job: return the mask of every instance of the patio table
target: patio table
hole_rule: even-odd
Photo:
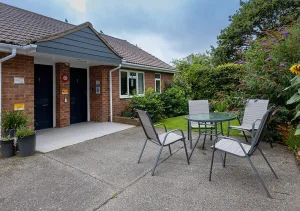
[[[220,132],[223,136],[223,133],[222,122],[227,121],[233,120],[237,118],[237,115],[229,113],[221,112],[212,112],[208,113],[205,113],[188,115],[185,117],[188,122],[188,139],[190,142],[190,147],[192,150],[190,157],[191,157],[194,150],[200,138],[200,133],[194,147],[192,147],[192,131],[191,122],[206,123],[210,124],[214,124],[215,128],[215,134],[212,135],[215,135],[217,139],[217,137]],[[218,122],[220,125],[221,129],[219,132],[217,129]]]

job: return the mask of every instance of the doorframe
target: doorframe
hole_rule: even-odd
[[[53,64],[53,128],[57,127],[56,126],[56,66],[54,62]]]

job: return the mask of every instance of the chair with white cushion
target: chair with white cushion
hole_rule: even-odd
[[[140,163],[141,158],[148,140],[161,147],[160,148],[160,149],[156,159],[155,164],[152,171],[152,176],[153,176],[159,160],[163,147],[168,146],[170,154],[171,156],[172,154],[170,145],[179,141],[182,141],[184,145],[185,152],[187,161],[189,165],[189,161],[188,156],[186,145],[185,138],[183,131],[178,129],[172,130],[168,132],[166,126],[162,124],[153,125],[152,121],[148,112],[142,110],[136,109],[135,111],[137,112],[139,119],[144,131],[147,138],[144,144],[138,160],[138,163]],[[156,131],[155,126],[159,126],[157,125],[163,125],[165,130],[165,133],[159,135]],[[176,131],[180,132],[180,134],[175,133]]]
[[[253,131],[252,124],[258,119],[262,119],[263,116],[266,112],[268,108],[269,100],[259,100],[251,99],[247,101],[247,102],[242,120],[238,119],[240,123],[240,126],[230,126],[230,121],[228,124],[228,137],[229,135],[230,130],[238,130],[242,131],[245,138],[248,143],[248,141],[245,132],[249,133],[247,134],[252,134],[252,129]],[[254,127],[254,131],[256,131],[257,130],[260,123],[261,122],[257,121]]]
[[[209,104],[208,100],[190,100],[189,103],[189,115],[198,114],[209,114]],[[213,130],[215,127],[215,125],[211,123],[203,122],[191,122],[191,127],[194,128],[198,128],[199,133],[199,137],[201,134],[205,134],[204,139],[202,147],[203,150],[204,148],[206,138],[206,134],[207,135],[210,135],[210,139],[212,140]],[[208,134],[208,130],[210,130],[210,133]]]
[[[278,178],[275,172],[265,156],[262,151],[259,147],[260,142],[263,137],[263,133],[265,129],[268,120],[273,109],[271,108],[263,115],[262,119],[258,119],[253,122],[251,130],[252,132],[251,144],[245,144],[241,142],[237,139],[232,138],[223,136],[217,138],[214,142],[212,156],[211,165],[210,170],[209,181],[211,181],[212,170],[214,158],[215,151],[219,151],[224,153],[223,163],[223,167],[225,167],[226,155],[227,153],[241,158],[246,158],[249,162],[255,174],[266,192],[268,197],[271,198],[271,196],[267,188],[259,174],[252,161],[251,162],[251,158],[256,150],[257,149],[262,155],[267,164],[277,179]],[[258,128],[256,133],[254,135],[254,130],[258,122],[259,122]]]

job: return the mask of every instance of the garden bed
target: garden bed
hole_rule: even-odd
[[[113,118],[113,122],[121,123],[126,124],[134,125],[136,126],[140,126],[140,122],[138,118],[123,117],[119,116],[114,116]]]

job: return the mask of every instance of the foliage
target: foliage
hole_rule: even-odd
[[[300,158],[300,153],[299,155],[300,149],[300,136],[294,135],[295,133],[295,129],[293,127],[289,127],[287,128],[282,128],[285,134],[285,142],[290,150],[292,150],[297,156],[299,160]]]
[[[165,117],[164,113],[165,111],[164,104],[162,100],[160,99],[160,95],[156,93],[153,92],[155,91],[151,88],[147,89],[144,96],[134,95],[133,96],[129,101],[129,103],[127,109],[127,110],[138,109],[144,110],[148,111],[151,117],[153,122],[155,122]]]
[[[28,117],[26,117],[22,111],[8,111],[4,113],[2,117],[2,125],[4,129],[5,130],[18,129],[18,128],[26,126],[28,122]]]
[[[165,113],[167,117],[173,117],[186,114],[188,113],[188,98],[187,98],[185,93],[184,90],[179,87],[175,85],[173,85],[166,89],[160,96],[160,97],[163,102],[165,106]]]
[[[15,136],[19,138],[24,138],[22,137],[30,136],[35,134],[35,131],[31,128],[27,127],[23,127],[18,129],[17,130]]]
[[[2,136],[1,141],[10,141],[15,139],[9,135],[5,137],[3,137]]]
[[[248,49],[250,43],[253,39],[265,37],[264,31],[275,29],[281,26],[287,25],[298,18],[300,13],[300,0],[272,0],[268,1],[264,0],[250,0],[248,1],[240,1],[240,8],[234,15],[229,17],[230,25],[221,31],[220,35],[217,38],[218,47],[216,48],[212,47],[213,63],[217,65],[222,64],[240,59],[243,59],[244,50]]]

